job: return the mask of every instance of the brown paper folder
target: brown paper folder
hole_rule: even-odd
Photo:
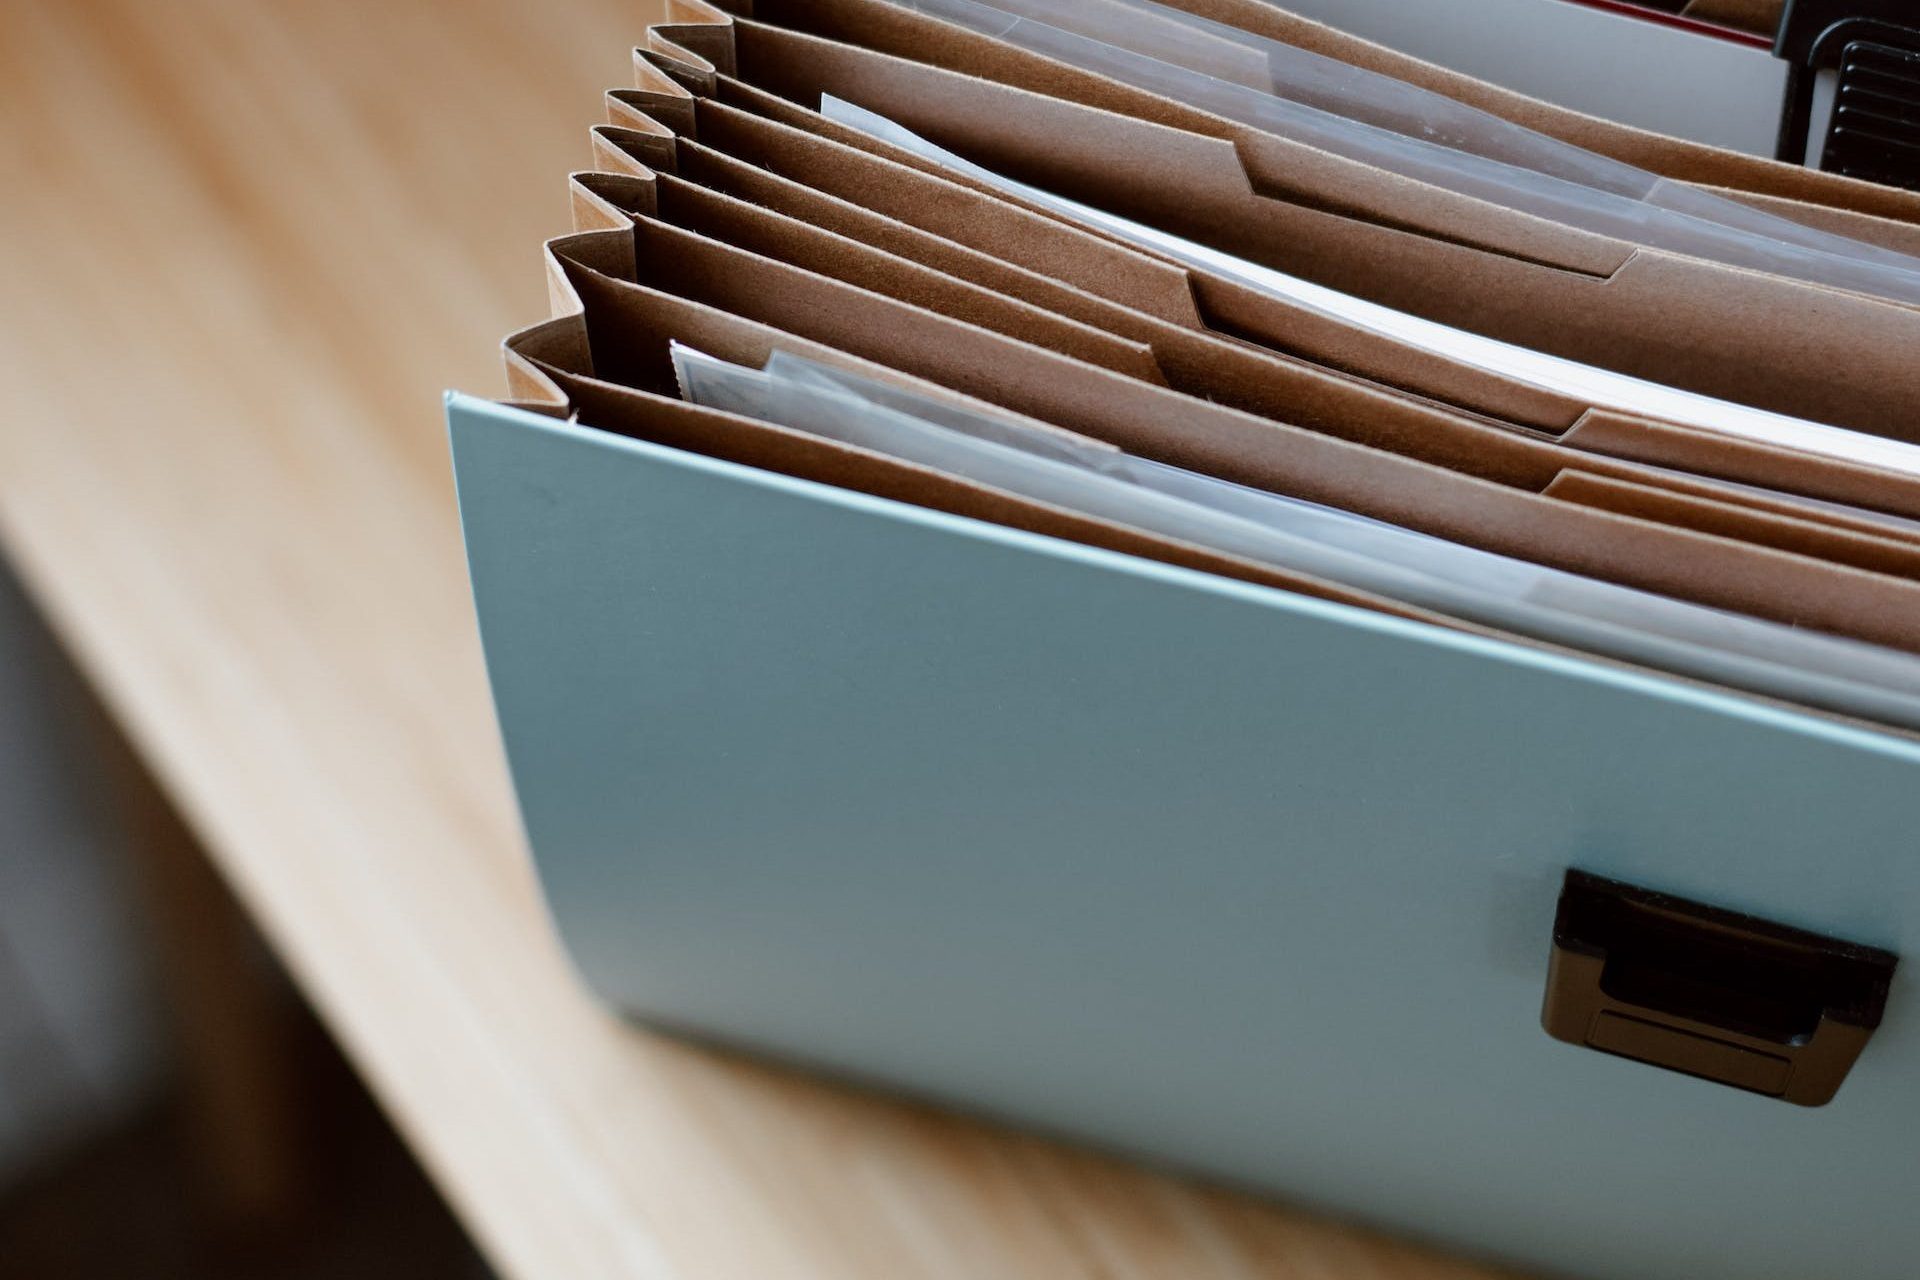
[[[646,54],[636,70],[654,92],[615,95],[609,107],[613,119],[659,129],[636,105],[661,99],[660,84],[688,83],[718,96],[693,104],[703,136],[763,169],[835,194],[1124,304],[1182,324],[1237,333],[1272,349],[1485,416],[1558,436],[1585,449],[1908,516],[1918,515],[1912,478],[1680,426],[1622,415],[1423,352],[1203,271],[1162,260],[928,171],[914,158],[828,122],[816,113],[726,77],[690,75],[663,58]],[[687,102],[675,98],[675,117],[689,112]]]
[[[1663,486],[1593,471],[1568,470],[1559,474],[1544,490],[1547,495],[1604,509],[1816,557],[1837,563],[1911,579],[1920,578],[1920,543],[1892,531],[1837,527],[1816,513],[1799,513],[1783,507],[1768,511],[1750,503],[1735,503],[1703,491],[1688,492],[1677,486]]]
[[[750,165],[1028,269],[1034,275],[1184,327],[1240,333],[1274,350],[1518,424],[1554,431],[1565,429],[1590,409],[1584,403],[1405,347],[1338,320],[1263,295],[1225,278],[1170,262],[936,174],[835,139],[845,132],[811,112],[724,78],[710,86],[720,99],[700,99],[684,132]],[[625,99],[615,99],[614,118],[634,125],[642,114]],[[767,184],[760,179],[750,199],[758,199]],[[1103,321],[1071,310],[1067,312],[1094,323]]]
[[[1039,175],[1050,189],[1385,305],[1543,351],[1742,403],[1900,438],[1915,435],[1910,406],[1919,395],[1920,311],[1581,234],[1548,253],[1548,223],[1532,218],[1508,249],[1530,248],[1534,256],[1516,256],[1387,225],[1406,209],[1377,209],[1370,220],[1260,190],[1263,135],[1209,136],[1088,107],[948,69],[735,18],[723,26],[673,28],[674,36],[697,30],[708,45],[732,39],[723,61],[746,79],[806,100],[829,92],[886,114],[969,157],[1024,181]],[[970,41],[994,44],[954,28],[952,42],[927,42],[926,57]],[[1837,366],[1854,375],[1839,383],[1829,374]]]
[[[882,91],[898,71],[869,52],[934,66],[1231,143],[1247,183],[1263,196],[1585,274],[1604,274],[1617,267],[1623,248],[1599,237],[1417,182],[1250,127],[879,0],[757,0],[753,21],[738,17],[733,24],[736,74],[803,103],[831,84],[855,100],[863,87]]]
[[[1209,400],[1516,486],[1540,489],[1569,467],[1587,467],[1630,484],[1689,494],[1714,507],[1732,506],[1756,511],[1746,522],[1720,520],[1715,531],[1754,530],[1753,540],[1795,551],[1822,545],[1836,549],[1827,559],[1899,573],[1889,556],[1844,552],[1846,539],[1798,545],[1791,532],[1776,532],[1761,511],[1807,523],[1845,526],[1870,543],[1910,541],[1912,534],[1796,505],[1784,495],[1759,497],[1699,478],[1657,473],[1600,458],[1587,458],[1566,447],[1231,342],[1079,295],[1086,304],[1104,306],[1105,329],[1141,340],[1089,353],[1082,326],[1051,331],[1032,307],[990,305],[1000,294],[963,285],[983,274],[1010,288],[1024,288],[1024,280],[978,269],[983,256],[852,206],[793,197],[813,194],[764,173],[756,184],[727,158],[688,141],[679,144],[674,174],[653,180],[618,144],[625,131],[597,132],[598,152],[609,165],[627,165],[643,185],[618,184],[624,192],[645,191],[640,210],[749,251],[960,319]],[[721,173],[762,198],[754,204],[693,185],[683,175]],[[1681,514],[1699,509],[1673,503],[1669,522],[1699,526]]]
[[[1658,134],[1560,107],[1397,52],[1289,12],[1268,0],[1163,0],[1174,7],[1429,89],[1513,122],[1688,185],[1746,195],[1776,198],[1887,220],[1857,223],[1846,233],[1899,249],[1901,243],[1877,240],[1874,229],[1891,223],[1920,224],[1920,194]]]
[[[1743,495],[1700,480],[1580,456],[1566,448],[1387,395],[1375,395],[1369,402],[1343,405],[1339,419],[1319,425],[1325,433],[1436,463],[1457,471],[1601,508],[1899,576],[1920,579],[1920,547],[1884,531],[1837,528],[1821,511],[1795,511],[1788,500],[1774,499],[1770,511]],[[964,321],[1158,385],[1168,382],[1151,346],[1143,343],[1087,352],[1082,330],[1051,327],[1034,308],[992,306],[999,294],[961,287],[961,282],[860,242],[667,176],[654,185],[653,212],[668,222],[781,263]],[[1175,385],[1190,395],[1289,422],[1289,398],[1268,357],[1204,336],[1174,328],[1161,336],[1175,344],[1169,354]]]
[[[1150,307],[1197,323],[1184,273],[1143,272],[1142,309],[1129,308],[920,228],[929,225],[1051,270],[1098,283],[1101,265],[1162,267],[1159,261],[974,190],[704,99],[691,110],[662,113],[682,128],[749,157],[755,164],[686,139],[671,144],[629,97],[611,102],[613,116],[656,130],[610,129],[596,132],[596,156],[604,167],[647,173],[642,158],[755,204],[1149,344],[1177,386],[1225,403],[1500,479],[1537,485],[1558,468],[1578,461],[1528,433],[1502,432],[1479,416],[1458,414],[1312,363],[1278,357],[1144,313]],[[1685,458],[1679,469],[1901,514],[1920,511],[1920,486],[1913,479],[1709,436],[1702,442],[1661,425],[1587,409],[1562,440],[1631,459],[1666,445]],[[1905,539],[1912,532],[1861,520],[1852,522],[1860,532]],[[1743,505],[1765,505],[1750,494],[1717,492],[1704,495]],[[1405,350],[1377,339],[1381,359],[1390,360]],[[1809,518],[1849,524],[1846,517],[1818,511]],[[828,195],[827,186],[853,199]]]
[[[1126,338],[893,254],[880,252],[854,240],[668,175],[659,178],[654,197],[656,215],[677,225],[690,227],[743,249],[874,291],[1138,378],[1165,385],[1166,379],[1148,342]]]

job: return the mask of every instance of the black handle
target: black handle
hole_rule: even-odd
[[[1567,873],[1556,919],[1543,1025],[1557,1039],[1806,1106],[1821,1106],[1832,1100],[1881,1018],[1897,957],[1887,951],[1863,947],[1572,870]]]
[[[1819,168],[1889,185],[1920,189],[1920,51],[1920,11],[1912,0],[1789,0],[1777,32],[1774,53],[1791,64],[1776,157],[1794,163],[1806,163],[1813,123],[1816,73],[1829,70],[1836,74],[1833,109],[1825,127]]]

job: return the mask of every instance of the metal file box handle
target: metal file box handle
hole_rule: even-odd
[[[1831,1102],[1882,1016],[1897,956],[1576,871],[1568,871],[1558,906],[1543,1024],[1559,1040],[1810,1107]]]

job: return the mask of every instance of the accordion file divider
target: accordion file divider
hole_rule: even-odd
[[[1189,328],[1204,328],[1219,320],[1265,338],[1285,331],[1288,348],[1312,353],[1324,362],[1365,365],[1370,358],[1354,345],[1367,343],[1366,334],[1298,308],[1281,310],[1222,279],[1199,276],[1184,267],[1000,199],[965,184],[921,173],[922,181],[937,185],[938,194],[908,193],[887,211],[950,240],[979,247],[982,236],[991,239],[993,253],[1063,280],[1103,298]],[[906,154],[879,156],[835,139],[830,123],[814,118],[815,134],[798,125],[794,109],[733,81],[720,88],[744,106],[709,98],[694,98],[696,113],[680,131],[687,135],[721,132],[727,151],[759,164],[802,165],[821,190],[873,199],[872,165],[888,167],[894,180],[919,163]],[[1585,404],[1493,375],[1409,353],[1402,356],[1400,375],[1437,398],[1549,431],[1569,430],[1589,411]],[[617,96],[610,106],[609,119],[634,129],[660,128],[640,108]],[[952,213],[968,192],[965,220]],[[643,78],[659,74],[642,63]]]
[[[1563,242],[1570,256],[1553,259],[1544,220],[1515,216],[1528,249],[1515,253],[1409,229],[1367,209],[1261,190],[1257,153],[1247,148],[1268,135],[1237,139],[1203,135],[1049,96],[1036,90],[735,19],[704,40],[711,47],[730,34],[741,47],[725,60],[766,68],[781,92],[845,96],[1014,176],[1048,163],[1054,191],[1257,260],[1268,260],[1321,285],[1512,343],[1689,390],[1895,437],[1912,429],[1908,406],[1920,391],[1920,368],[1908,355],[1920,338],[1920,311],[1642,249],[1582,233]],[[1417,209],[1432,200],[1416,183],[1381,183]],[[984,37],[957,31],[955,62],[974,55]],[[895,19],[915,24],[894,37],[900,43],[931,18],[895,10]],[[1857,374],[1838,387],[1825,371],[1842,363]],[[876,0],[832,0],[864,13]],[[1049,83],[1036,71],[1028,85]]]
[[[674,399],[664,342],[674,337],[741,364],[781,350],[936,395],[967,393],[967,360],[997,361],[975,390],[1058,407],[1097,387],[1071,426],[1094,428],[1175,396],[1142,373],[1169,318],[1106,342],[1034,298],[1008,297],[977,249],[870,282],[1081,349],[1105,370],[726,243],[786,231],[814,265],[858,278],[926,240],[861,253],[786,225],[787,214],[669,177],[703,110],[659,65],[686,27],[652,44],[594,147],[603,171],[574,178],[575,233],[547,246],[553,318],[508,340],[509,405],[449,400],[455,468],[488,667],[524,819],[556,921],[587,981],[617,1008],[671,1027],[1167,1162],[1531,1265],[1666,1279],[1831,1271],[1894,1280],[1920,1244],[1903,1200],[1916,1175],[1916,1032],[1904,983],[1845,1090],[1818,1112],[1558,1044],[1539,1029],[1540,990],[1554,898],[1570,865],[1897,951],[1920,930],[1920,867],[1911,856],[1920,749],[1909,736],[1505,636],[1308,578],[1275,573]],[[1776,589],[1782,572],[1903,599],[1907,580],[1597,509],[1579,527],[1749,562]],[[1332,457],[1357,446],[1215,405],[1201,413],[1239,444],[1269,438]],[[1888,477],[1831,467],[1815,485],[1862,500]],[[1632,486],[1652,469],[1595,454],[1583,473]],[[883,331],[841,350],[854,306]],[[1886,530],[1889,568],[1912,543]]]
[[[1376,443],[1396,411],[1410,419],[1393,448],[1417,457],[1424,448],[1434,460],[1496,478],[1503,474],[1519,483],[1569,486],[1572,479],[1599,470],[1619,485],[1660,488],[1670,505],[1700,504],[1711,524],[1740,518],[1754,531],[1773,521],[1776,545],[1803,550],[1809,533],[1803,519],[1817,513],[1784,500],[1752,500],[1754,508],[1737,517],[1727,509],[1728,500],[1746,502],[1749,495],[1711,482],[1593,458],[1554,444],[1455,419],[1383,396],[1356,396],[1338,408],[1342,424],[1326,425],[1335,408],[1316,415],[1285,368],[1247,348],[1168,327],[1159,330],[1161,348],[1175,363],[1141,362],[1142,350],[1125,346],[1088,356],[1096,364],[1281,420],[1320,420],[1328,434],[1350,435],[1357,420],[1366,422]],[[678,207],[680,225],[713,229],[716,214],[730,242],[797,267],[811,265],[832,275],[835,267],[866,259],[856,273],[875,281],[891,276],[899,295],[927,304],[938,294],[955,297],[950,276],[942,289],[903,257],[888,257],[858,242],[833,243],[833,235],[762,206],[745,205],[667,175],[654,190],[656,213]],[[1862,517],[1825,533],[1829,557],[1868,568],[1914,576],[1914,554],[1903,545],[1888,545],[1888,534],[1911,540],[1912,531]],[[1076,333],[1048,337],[1034,330],[1031,315],[1015,311],[983,315],[978,303],[994,294],[979,294],[944,309],[950,314],[1071,355],[1083,342]],[[1445,441],[1464,432],[1474,443],[1448,447]],[[1238,367],[1239,378],[1217,376]],[[1128,328],[1124,311],[1117,329]]]
[[[1068,282],[1089,299],[1077,303],[1062,284],[1027,298],[1068,314],[1164,341],[1168,324],[1205,333],[1230,282],[1156,258],[948,180],[707,98],[676,125],[684,135],[717,136],[730,153],[745,156],[715,184],[711,160],[699,180],[744,199],[814,220],[828,215],[848,235],[872,234],[882,214],[894,223],[984,253],[992,263],[1025,264],[1034,280]],[[1628,415],[1546,392],[1377,337],[1304,308],[1243,297],[1234,299],[1234,331],[1260,334],[1269,350],[1268,376],[1288,389],[1291,419],[1312,423],[1334,410],[1325,403],[1331,379],[1356,366],[1383,373],[1387,385],[1546,435],[1591,452],[1728,478],[1878,510],[1920,514],[1912,488],[1885,471]],[[668,172],[691,162],[697,171],[707,148],[686,138],[669,143],[625,94],[609,98],[609,116],[620,127],[596,132],[596,157],[603,167],[626,172],[652,164]],[[1007,291],[1005,273],[975,280]],[[781,177],[778,171],[804,171],[808,186]],[[1286,357],[1288,351],[1312,352],[1311,360]]]

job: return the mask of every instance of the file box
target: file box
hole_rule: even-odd
[[[1920,1042],[1906,970],[1920,915],[1920,737],[1567,651],[1317,577],[802,432],[677,400],[670,344],[753,370],[779,351],[854,375],[991,406],[1151,460],[1678,600],[1915,651],[1914,474],[1666,421],[1466,366],[944,178],[940,167],[812,109],[829,94],[1013,178],[1403,312],[1751,406],[1912,441],[1912,308],[1600,237],[1334,157],[959,26],[868,0],[675,0],[593,138],[596,173],[574,175],[575,233],[547,245],[554,318],[507,340],[512,405],[451,397],[448,415],[478,617],[521,812],[556,923],[584,978],[612,1008],[661,1027],[1110,1149],[1533,1269],[1610,1280],[1909,1277],[1920,1254]],[[1601,122],[1398,56],[1255,0],[1177,0],[1176,7],[1388,74],[1643,169],[1690,209],[1728,198],[1904,253],[1920,247],[1916,196]]]
[[[1919,1256],[1920,1032],[1903,972],[1885,973],[1920,922],[1920,744],[1759,701],[764,472],[504,406],[454,396],[447,406],[473,585],[495,699],[528,834],[555,919],[584,977],[611,1006],[648,1022],[1063,1135],[1553,1273],[1676,1280],[1824,1275],[1898,1280]],[[1812,947],[1813,968],[1765,969],[1746,1009],[1696,1010],[1691,1024],[1627,970],[1582,989],[1574,971],[1608,966],[1607,947],[1683,983],[1693,962],[1626,936],[1645,919],[1715,946]],[[1839,1035],[1865,1045],[1826,1106],[1795,1105],[1796,1056]],[[1620,1017],[1581,1046],[1562,1041],[1569,999]],[[1815,990],[1828,963],[1847,968],[1850,996]]]

